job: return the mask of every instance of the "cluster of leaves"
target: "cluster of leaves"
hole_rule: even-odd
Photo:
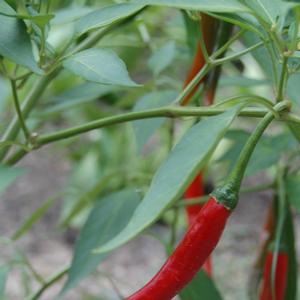
[[[296,1],[266,0],[136,0],[120,3],[112,1],[89,1],[87,6],[80,1],[28,1],[0,0],[0,47],[1,131],[3,138],[0,145],[0,156],[2,163],[0,170],[0,192],[4,191],[9,184],[24,173],[23,169],[10,166],[31,151],[49,141],[65,140],[58,143],[64,150],[73,169],[63,193],[57,192],[25,221],[10,240],[9,244],[23,236],[46,212],[58,197],[64,199],[59,222],[63,229],[69,226],[81,228],[71,265],[68,269],[68,279],[63,289],[62,295],[96,269],[111,251],[139,235],[160,219],[169,222],[165,212],[175,207],[192,178],[210,161],[215,167],[217,181],[222,181],[231,169],[249,134],[253,122],[234,121],[242,109],[239,105],[231,107],[222,114],[204,119],[192,126],[195,120],[192,114],[183,122],[166,119],[175,116],[176,110],[151,117],[151,111],[161,111],[165,108],[177,108],[178,96],[182,87],[182,70],[190,60],[198,33],[193,30],[195,21],[189,17],[187,22],[182,12],[186,10],[206,12],[218,19],[234,24],[240,32],[240,41],[230,44],[217,96],[218,101],[236,94],[258,94],[269,99],[277,97],[282,82],[286,91],[283,95],[293,102],[293,114],[300,110],[298,95],[299,71],[299,37],[300,6]],[[260,141],[246,171],[249,177],[266,170],[271,183],[275,180],[278,161],[288,161],[292,167],[286,178],[287,198],[294,209],[300,213],[299,191],[300,175],[297,167],[300,136],[300,123],[287,119],[289,127],[274,126],[271,134]],[[199,289],[208,293],[205,299],[221,299],[220,295],[205,274],[201,272],[180,296],[184,300],[197,299]],[[132,112],[131,124],[120,125],[95,131],[100,125],[97,121]],[[0,295],[4,294],[5,280],[12,262],[6,262],[0,270]],[[284,53],[288,51],[288,80],[282,79]],[[51,136],[40,134],[50,128],[55,131]],[[62,127],[72,127],[69,132],[56,133]],[[66,138],[91,131],[75,139]],[[241,56],[253,48],[252,55]],[[233,123],[239,128],[228,131]],[[218,147],[218,157],[212,157]],[[219,144],[224,139],[228,145]],[[37,299],[37,293],[30,299]]]

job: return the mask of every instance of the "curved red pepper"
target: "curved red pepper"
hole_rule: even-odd
[[[202,173],[199,173],[194,179],[185,192],[184,197],[185,200],[188,201],[191,199],[203,196],[205,195],[205,191],[203,182]],[[194,205],[190,205],[186,206],[186,210],[188,221],[188,227],[191,227],[203,205],[204,204],[192,204]],[[203,270],[205,271],[207,275],[211,276],[212,274],[212,268],[211,257],[208,257],[203,266]]]
[[[189,283],[202,266],[207,258],[217,245],[225,226],[227,220],[230,215],[230,210],[226,208],[213,197],[210,197],[197,216],[194,222],[172,254],[154,277],[141,289],[125,300],[171,300],[185,285]]]
[[[272,262],[274,256],[272,252],[267,252],[264,268],[263,279],[259,299],[261,300],[284,300],[285,293],[287,281],[288,261],[288,255],[283,252],[278,252],[277,262],[275,270],[275,280],[274,284],[275,290],[275,299],[272,296],[271,272],[272,268]]]
[[[204,14],[201,14],[201,26],[200,30],[202,30],[204,42],[208,53],[210,54],[212,52],[215,39],[216,35],[215,30],[216,19]],[[201,69],[202,69],[206,62],[201,49],[200,43],[198,41],[196,48],[194,58],[190,69],[189,70],[185,80],[184,87],[186,87],[193,79]],[[197,90],[200,84],[204,81],[206,77],[204,77],[198,84],[185,98],[182,102],[182,106],[187,105],[190,100],[193,96]]]

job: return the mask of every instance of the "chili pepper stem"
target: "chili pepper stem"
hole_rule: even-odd
[[[224,185],[214,191],[212,195],[229,210],[234,209],[237,203],[238,199],[238,195],[243,177],[252,154],[260,138],[265,130],[275,117],[273,113],[269,112],[260,122],[253,133],[250,136],[241,153],[235,166]],[[290,107],[290,101],[283,101],[275,105],[274,109],[278,112],[282,111]]]

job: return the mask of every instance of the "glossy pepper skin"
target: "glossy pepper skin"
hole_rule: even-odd
[[[199,213],[181,241],[159,271],[144,287],[125,300],[171,300],[183,288],[188,284],[203,265],[207,258],[216,246],[222,234],[227,220],[230,215],[230,210],[226,208],[213,197],[211,196]]]
[[[275,299],[272,296],[271,272],[272,268],[273,252],[267,252],[264,268],[263,279],[260,292],[259,299],[260,300],[284,300],[286,287],[287,283],[288,261],[288,255],[284,252],[279,252],[278,255],[275,271],[275,280],[274,284],[275,290]]]
[[[199,173],[194,179],[185,192],[184,197],[185,200],[188,201],[191,199],[203,196],[205,195],[205,191],[203,181],[202,173]],[[186,205],[186,210],[188,222],[188,227],[191,227],[201,209],[202,209],[203,205],[204,204],[195,204],[187,206]],[[205,271],[207,275],[212,276],[212,268],[211,257],[208,257],[203,266],[203,270]]]

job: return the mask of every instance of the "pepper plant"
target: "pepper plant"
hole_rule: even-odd
[[[299,167],[300,117],[299,85],[300,81],[300,1],[268,0],[150,0],[114,1],[0,0],[0,78],[1,100],[0,185],[2,193],[17,177],[20,181],[26,172],[22,164],[28,155],[34,158],[46,144],[53,153],[62,154],[71,167],[69,178],[63,190],[57,191],[21,222],[13,234],[1,234],[1,246],[14,248],[12,255],[0,257],[0,299],[8,297],[5,288],[11,270],[18,267],[15,256],[21,253],[21,264],[27,271],[27,280],[39,284],[37,288],[26,288],[21,299],[42,299],[45,292],[65,278],[64,284],[57,297],[62,299],[85,278],[91,275],[113,251],[139,236],[151,232],[158,222],[168,228],[168,236],[156,236],[166,248],[166,261],[156,275],[136,292],[119,291],[119,298],[136,299],[168,300],[176,296],[183,300],[204,299],[234,299],[218,286],[211,257],[231,213],[243,199],[242,192],[272,191],[267,217],[252,268],[249,272],[249,288],[241,292],[245,298],[265,300],[297,300],[297,255],[294,219],[300,211],[299,192],[300,176]],[[57,221],[62,233],[69,228],[80,229],[69,264],[49,278],[44,278],[17,244],[46,213],[54,203],[60,201],[61,207]],[[266,185],[242,186],[243,178],[263,173]],[[204,186],[209,179],[215,187],[207,191]],[[189,229],[181,221],[187,211]]]

